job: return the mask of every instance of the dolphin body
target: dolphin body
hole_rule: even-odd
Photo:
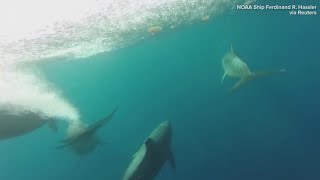
[[[59,149],[69,147],[70,147],[73,152],[79,155],[85,155],[90,153],[94,151],[98,145],[105,144],[107,143],[103,141],[96,135],[97,130],[99,129],[108,123],[112,118],[116,112],[118,108],[117,106],[108,116],[107,116],[99,120],[93,124],[89,126],[85,124],[82,124],[82,127],[79,128],[76,132],[77,133],[70,134],[69,137],[61,141],[62,144],[56,148]]]
[[[236,78],[240,78],[240,80],[230,89],[229,90],[230,94],[238,90],[249,81],[256,79],[260,77],[265,77],[278,73],[287,71],[285,69],[269,71],[253,72],[249,69],[248,65],[234,52],[232,45],[230,51],[225,54],[222,60],[222,66],[224,70],[224,73],[221,82],[222,84],[226,76],[228,76]]]
[[[48,124],[51,129],[55,132],[57,131],[57,127],[55,123],[56,121],[52,118],[48,118],[40,115],[40,114],[29,111],[25,111],[17,113],[6,109],[1,109],[0,112],[0,140],[3,140],[12,138],[24,135],[33,131],[37,129],[46,124]]]
[[[132,160],[124,175],[122,180],[152,180],[157,174],[166,161],[170,161],[171,165],[175,170],[175,163],[173,155],[171,151],[171,141],[172,131],[171,126],[169,121],[165,121],[159,125],[156,129],[154,129],[150,135],[145,141],[137,152],[133,156]]]

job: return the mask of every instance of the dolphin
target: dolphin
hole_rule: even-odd
[[[56,121],[52,118],[50,118],[42,116],[38,113],[32,112],[33,111],[14,112],[10,110],[6,109],[0,109],[0,140],[3,140],[12,138],[24,135],[33,131],[37,129],[46,124],[48,124],[51,129],[55,132],[57,131]]]
[[[222,84],[226,76],[228,76],[236,78],[240,78],[240,80],[230,89],[229,90],[230,94],[238,90],[249,81],[256,79],[260,77],[266,77],[268,76],[286,71],[285,69],[275,70],[256,72],[252,72],[249,68],[247,64],[234,52],[232,45],[230,51],[226,53],[222,59],[222,65],[224,72],[224,73],[221,80],[221,84]]]
[[[71,134],[65,139],[61,141],[62,144],[57,147],[57,149],[61,149],[63,148],[70,147],[73,152],[79,155],[85,155],[90,153],[94,151],[98,145],[104,144],[108,144],[99,138],[96,134],[97,130],[99,129],[108,123],[112,118],[116,112],[118,108],[117,106],[109,115],[99,120],[93,124],[89,126],[85,124],[81,124],[80,128],[76,131]]]
[[[173,154],[171,150],[172,129],[169,121],[165,121],[152,131],[152,132],[142,145],[138,151],[133,155],[133,158],[126,171],[125,172],[122,180],[150,180],[154,179],[157,174],[166,161],[170,161],[171,165],[175,170],[175,163]]]

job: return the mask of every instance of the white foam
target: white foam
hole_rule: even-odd
[[[58,0],[54,1],[48,0],[30,0],[25,2],[18,0],[6,1],[7,7],[0,1],[0,25],[7,28],[0,28],[0,48],[1,56],[6,56],[6,59],[17,61],[44,61],[48,58],[63,57],[72,57],[76,58],[92,56],[98,53],[104,52],[120,48],[136,42],[148,35],[147,30],[150,26],[161,26],[166,30],[173,26],[177,27],[184,23],[192,23],[201,20],[202,16],[209,15],[213,17],[227,7],[236,3],[239,1],[223,0],[67,0]]]
[[[38,113],[48,118],[55,118],[65,119],[69,121],[76,121],[80,118],[78,112],[66,99],[61,96],[60,92],[40,77],[40,74],[31,74],[27,72],[14,71],[10,71],[1,69],[0,76],[0,86],[1,90],[0,107],[5,108],[3,107],[9,106],[11,111],[15,113],[19,113],[26,110],[36,113]]]
[[[205,15],[214,16],[226,7],[237,3],[237,1],[227,0],[66,0],[30,0],[26,1],[16,0],[0,1],[0,106],[15,106],[51,117],[59,117],[73,124],[81,124],[79,114],[76,108],[65,99],[58,90],[46,81],[43,76],[36,74],[31,70],[26,71],[25,64],[51,60],[63,60],[59,57],[71,57],[75,59],[89,56],[123,47],[138,41],[148,35],[147,30],[150,26],[161,26],[164,30],[179,26],[184,23],[191,23],[201,19]]]

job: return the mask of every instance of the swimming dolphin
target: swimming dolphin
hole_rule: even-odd
[[[93,124],[89,126],[85,125],[87,124],[81,124],[84,125],[74,133],[69,135],[69,137],[61,141],[61,145],[56,148],[59,149],[67,147],[70,147],[73,151],[74,152],[79,155],[84,155],[90,153],[94,151],[98,145],[105,144],[107,143],[103,141],[95,134],[98,129],[99,129],[108,123],[112,118],[116,112],[118,108],[117,106],[108,116],[107,116],[99,120]]]
[[[222,60],[222,66],[224,70],[224,73],[220,83],[222,83],[226,76],[234,77],[236,78],[240,78],[240,79],[229,91],[230,93],[234,92],[238,90],[244,85],[248,82],[255,79],[259,77],[264,77],[272,75],[278,73],[287,71],[285,69],[269,71],[256,72],[252,72],[249,68],[247,64],[241,59],[238,56],[234,51],[232,45],[230,51],[225,54]]]
[[[3,140],[12,138],[24,135],[33,131],[37,129],[46,124],[48,124],[51,129],[55,132],[57,131],[56,121],[52,118],[48,118],[40,115],[40,114],[29,111],[25,111],[17,113],[18,112],[13,112],[7,109],[0,109],[0,140]]]
[[[171,151],[171,147],[172,131],[171,126],[169,121],[165,121],[159,125],[156,129],[154,129],[150,135],[145,141],[137,152],[133,156],[132,160],[124,175],[122,180],[152,180],[157,174],[166,161],[170,161],[171,165],[175,170],[175,163],[173,155]]]

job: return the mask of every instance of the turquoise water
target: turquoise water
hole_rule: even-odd
[[[320,159],[319,128],[319,76],[319,16],[290,16],[283,12],[234,11],[213,18],[206,22],[201,22],[162,32],[133,45],[109,52],[103,53],[77,61],[53,61],[40,64],[40,69],[47,79],[60,89],[65,97],[79,109],[83,122],[92,123],[109,113],[115,107],[119,105],[119,109],[113,120],[98,132],[104,140],[112,140],[110,144],[101,146],[93,153],[85,157],[79,157],[66,150],[56,150],[57,142],[65,136],[66,123],[59,123],[59,133],[55,134],[49,131],[47,127],[43,127],[25,136],[1,142],[0,178],[9,180],[32,179],[36,180],[71,179],[106,179],[115,180],[121,178],[134,153],[153,129],[164,120],[171,120],[173,128],[173,151],[175,155],[177,168],[176,173],[166,164],[156,179],[194,180],[233,179],[254,180],[284,179],[297,180],[306,179],[311,180],[320,178],[319,163]],[[222,69],[220,60],[230,48],[231,42],[236,51],[248,64],[252,70],[263,70],[277,68],[285,68],[287,73],[251,82],[236,93],[231,95],[226,92],[236,81],[228,77],[221,86]]]

